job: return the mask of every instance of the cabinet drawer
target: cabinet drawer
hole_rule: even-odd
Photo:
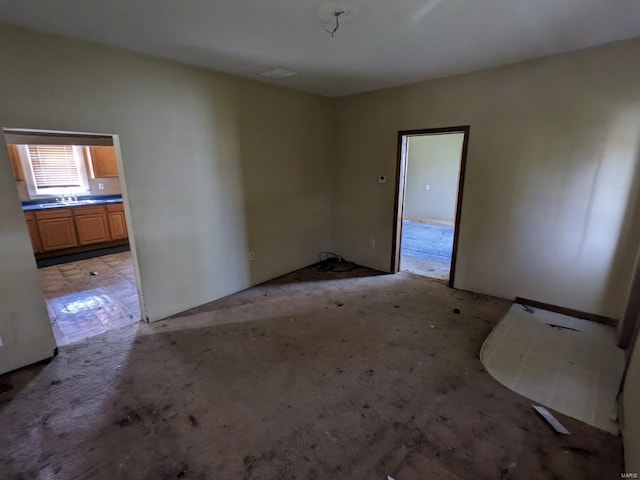
[[[71,209],[51,209],[53,210],[40,211],[36,211],[35,214],[36,219],[40,220],[43,219],[64,218],[68,218],[72,217],[72,213]]]
[[[108,212],[120,212],[124,211],[124,207],[123,203],[118,203],[114,204],[108,204],[106,207]]]
[[[101,205],[96,206],[84,206],[74,207],[72,211],[73,211],[74,216],[78,217],[84,215],[97,215],[104,214],[106,211],[105,206]]]

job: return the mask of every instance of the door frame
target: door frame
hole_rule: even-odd
[[[131,209],[130,208],[130,200],[124,168],[119,134],[74,131],[48,130],[29,128],[0,127],[0,148],[4,148],[6,152],[8,148],[6,135],[14,133],[25,134],[32,134],[42,136],[52,136],[58,138],[68,138],[72,141],[77,141],[84,138],[99,139],[110,139],[115,150],[116,156],[116,160],[119,173],[118,177],[124,209],[124,213],[128,236],[129,250],[131,254],[141,315],[140,322],[150,323],[146,310],[146,305],[143,297],[142,278],[140,273],[138,249],[133,232]],[[18,191],[16,189],[16,199],[20,202]]]
[[[407,163],[407,149],[409,137],[458,133],[463,133],[463,142],[461,155],[457,197],[451,265],[448,286],[453,288],[454,284],[461,219],[463,192],[470,132],[470,125],[412,130],[402,130],[398,132],[397,162],[396,169],[396,186],[394,212],[394,220],[392,244],[391,273],[399,273],[400,263],[402,224],[405,194]]]

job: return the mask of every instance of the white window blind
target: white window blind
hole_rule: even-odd
[[[82,183],[78,166],[78,161],[72,145],[28,145],[29,154],[34,176],[35,185],[37,189],[48,188],[70,188],[82,186]]]

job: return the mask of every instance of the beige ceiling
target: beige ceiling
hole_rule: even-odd
[[[332,39],[324,30],[325,25],[318,17],[318,9],[328,2],[303,0],[0,0],[0,21],[119,47],[320,94],[338,96],[461,73],[633,37],[640,36],[640,0],[350,0],[360,10],[355,18],[347,19]],[[263,79],[259,74],[275,66],[298,72],[297,76],[278,81]]]

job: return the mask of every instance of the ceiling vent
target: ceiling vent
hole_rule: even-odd
[[[271,70],[260,74],[261,76],[276,80],[280,80],[297,75],[299,75],[295,72],[294,72],[280,68],[275,68]]]

